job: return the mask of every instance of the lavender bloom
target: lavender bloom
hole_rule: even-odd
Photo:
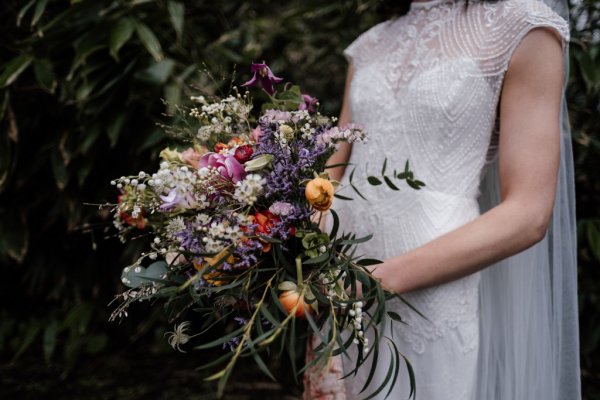
[[[295,207],[291,204],[286,202],[281,202],[277,201],[279,202],[275,202],[270,206],[269,211],[275,215],[280,216],[286,216],[293,212]]]
[[[253,73],[253,77],[248,81],[241,85],[244,86],[256,86],[260,82],[262,87],[269,95],[273,95],[274,91],[273,84],[279,83],[283,81],[283,78],[276,77],[266,63],[253,63],[251,66],[251,72]]]
[[[312,178],[312,169],[318,160],[329,151],[327,145],[315,143],[314,137],[309,140],[296,140],[290,143],[288,147],[282,147],[276,140],[274,132],[276,125],[271,123],[265,118],[260,118],[260,123],[262,135],[258,143],[255,155],[268,154],[273,155],[272,171],[264,177],[267,181],[265,197],[273,197],[277,200],[293,203],[304,196],[304,189],[300,183],[305,180]],[[298,160],[293,159],[292,154],[298,155]],[[324,128],[318,127],[317,134]]]
[[[302,99],[303,97],[304,102],[300,104],[298,109],[301,110],[306,110],[310,112],[314,112],[316,111],[315,107],[318,102],[318,99],[306,94],[302,94]]]
[[[283,121],[288,121],[292,118],[292,114],[290,112],[286,111],[277,110],[273,109],[270,109],[265,111],[261,118],[261,120],[263,120],[270,123],[274,122]]]
[[[200,160],[199,163],[200,168],[216,168],[223,177],[231,180],[235,183],[244,179],[246,175],[246,172],[242,164],[240,164],[234,156],[214,153],[210,152],[203,155]]]

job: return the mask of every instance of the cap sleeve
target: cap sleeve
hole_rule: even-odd
[[[509,0],[506,5],[505,16],[508,27],[513,20],[511,32],[506,37],[509,39],[503,52],[500,67],[502,72],[506,72],[513,54],[527,34],[534,29],[541,28],[549,29],[556,34],[560,40],[564,51],[567,49],[570,38],[568,23],[548,6],[540,0]]]
[[[387,23],[383,22],[372,27],[357,37],[343,52],[344,55],[348,62],[353,64],[355,68],[363,64],[364,61],[369,59],[369,54],[381,40],[381,33]]]

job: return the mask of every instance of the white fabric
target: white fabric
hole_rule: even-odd
[[[381,259],[393,257],[423,244],[476,218],[481,213],[478,202],[482,178],[488,170],[493,174],[497,137],[497,109],[503,79],[512,54],[527,33],[537,27],[550,28],[568,43],[568,23],[539,0],[508,0],[482,3],[471,1],[467,9],[462,1],[433,0],[413,4],[407,15],[377,25],[362,35],[346,49],[345,54],[353,63],[355,73],[351,84],[350,104],[353,121],[362,124],[370,134],[369,144],[354,146],[350,162],[360,166],[371,163],[369,170],[376,175],[384,159],[388,158],[388,170],[401,169],[408,158],[418,178],[428,185],[418,192],[404,187],[399,193],[362,183],[357,185],[369,201],[358,199],[352,202],[337,201],[334,207],[343,221],[342,230],[375,235],[365,248],[366,256]],[[388,332],[415,368],[418,400],[473,400],[578,399],[578,392],[565,397],[537,396],[542,385],[553,386],[543,394],[556,394],[560,385],[551,371],[538,364],[543,358],[515,367],[503,353],[508,327],[528,321],[504,315],[480,315],[480,304],[486,311],[504,313],[518,309],[517,316],[527,315],[529,302],[537,301],[540,310],[559,299],[543,297],[550,292],[535,293],[493,284],[498,274],[512,274],[511,270],[494,267],[492,275],[484,271],[447,284],[406,294],[405,298],[429,318],[424,320],[398,301],[389,303],[409,325],[394,324],[393,332]],[[346,380],[347,398],[355,400],[369,369],[364,367],[357,377]],[[384,343],[372,389],[388,374],[387,348]],[[389,399],[408,398],[408,381],[404,369]],[[576,320],[557,322],[549,311],[536,326],[556,330],[563,323],[574,324],[576,337]],[[519,381],[527,368],[538,368],[533,391],[524,389],[529,384]],[[548,260],[547,247],[535,246],[530,261]],[[528,283],[540,277],[542,287],[552,287],[531,267]],[[506,299],[499,288],[511,293],[530,294]],[[523,333],[524,347],[532,346],[531,335]],[[546,351],[552,335],[535,350]],[[513,307],[492,309],[490,305],[506,303]],[[486,180],[492,189],[497,180],[493,176]],[[354,181],[365,175],[356,172]],[[574,248],[565,250],[571,256]],[[560,176],[568,183],[569,176]],[[386,389],[377,399],[385,397]],[[480,341],[480,331],[486,334]]]

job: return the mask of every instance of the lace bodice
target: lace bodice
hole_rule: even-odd
[[[462,0],[434,0],[425,2],[413,2],[407,15],[378,24],[357,38],[344,52],[354,68],[349,97],[352,121],[364,125],[371,141],[365,145],[354,145],[350,161],[359,167],[353,181],[359,180],[361,167],[370,162],[369,173],[377,174],[384,158],[388,165],[400,170],[407,159],[418,178],[427,184],[420,192],[404,187],[398,192],[364,184],[358,187],[369,201],[335,202],[334,207],[341,216],[343,230],[375,235],[364,249],[367,256],[383,259],[402,254],[468,222],[479,215],[478,190],[486,164],[496,156],[498,132],[497,112],[503,80],[513,53],[525,35],[534,28],[548,28],[564,41],[569,41],[568,24],[541,1],[535,0],[502,0],[494,2],[470,1],[467,8]],[[454,342],[449,344],[465,354],[478,346],[478,273],[451,283],[407,294],[406,298],[424,314],[430,321],[417,316],[399,302],[392,305],[408,322],[393,333],[409,343],[415,354],[423,354],[429,346],[452,333]]]

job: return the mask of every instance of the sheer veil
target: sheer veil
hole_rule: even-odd
[[[577,295],[576,225],[575,216],[574,172],[571,139],[565,98],[563,89],[561,124],[561,156],[554,210],[551,225],[546,236],[542,241],[526,251],[502,261],[483,271],[480,292],[480,350],[478,387],[475,400],[493,399],[498,400],[581,400],[580,383]],[[482,195],[480,201],[482,212],[499,203],[497,159],[489,168],[481,186]],[[568,8],[566,0],[546,0],[546,4],[568,21]],[[568,47],[564,54],[565,84],[568,76]]]

